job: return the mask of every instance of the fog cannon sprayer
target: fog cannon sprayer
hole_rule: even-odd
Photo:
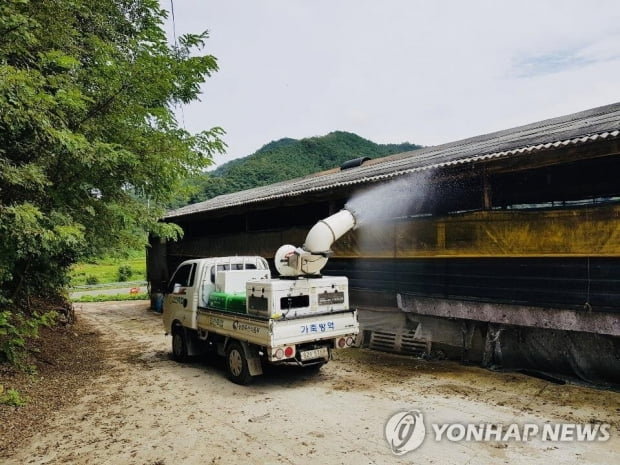
[[[280,275],[286,277],[311,276],[320,275],[320,272],[326,264],[331,253],[331,245],[348,231],[355,228],[356,224],[355,213],[348,209],[342,209],[337,213],[317,222],[307,234],[304,244],[301,248],[286,244],[280,247],[277,251],[274,258],[276,268]]]

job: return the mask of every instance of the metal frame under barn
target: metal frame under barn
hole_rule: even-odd
[[[358,307],[366,345],[406,353],[423,351],[429,356],[457,357],[486,366],[572,375],[593,383],[620,384],[620,103],[615,104],[456,142],[372,160],[364,160],[310,176],[222,196],[169,212],[163,220],[178,224],[186,233],[181,241],[167,243],[153,237],[148,255],[148,277],[153,293],[162,291],[161,284],[181,261],[202,256],[261,255],[270,259],[281,244],[301,245],[310,226],[357,198],[365,209],[389,213],[354,230],[336,242],[324,273],[348,276],[352,306]]]

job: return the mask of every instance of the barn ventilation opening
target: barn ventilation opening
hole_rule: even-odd
[[[370,335],[369,348],[373,350],[409,355],[421,356],[430,353],[431,349],[431,341],[425,339],[415,338],[415,330],[394,333],[382,331],[373,330]]]
[[[360,157],[351,160],[345,161],[340,167],[341,171],[357,167],[362,165],[362,164],[371,159],[368,157]]]

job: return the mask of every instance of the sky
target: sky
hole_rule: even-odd
[[[174,1],[174,30],[171,15],[165,25],[170,40],[184,33],[210,31],[204,52],[216,56],[220,70],[204,83],[200,100],[177,110],[179,122],[192,133],[218,125],[226,131],[227,155],[214,157],[217,165],[252,153],[265,144],[284,137],[303,138],[323,135],[336,130],[349,131],[378,143],[410,142],[422,145],[437,145],[620,101],[620,1],[616,0],[493,0],[160,0],[160,5],[169,12]]]

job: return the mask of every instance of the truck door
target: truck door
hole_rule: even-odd
[[[208,306],[209,297],[211,293],[215,290],[215,282],[214,277],[215,273],[216,265],[210,265],[205,267],[201,278],[200,291],[199,306],[204,307]]]
[[[195,328],[195,318],[193,306],[195,294],[194,284],[196,263],[188,263],[180,266],[175,272],[168,285],[167,292],[164,303],[164,307],[167,313],[164,317],[179,319],[184,326]]]
[[[216,273],[220,271],[226,271],[230,269],[230,264],[214,264],[214,265],[206,267],[202,279],[201,289],[200,304],[203,307],[207,307],[210,294],[214,291],[217,290],[216,285]]]

